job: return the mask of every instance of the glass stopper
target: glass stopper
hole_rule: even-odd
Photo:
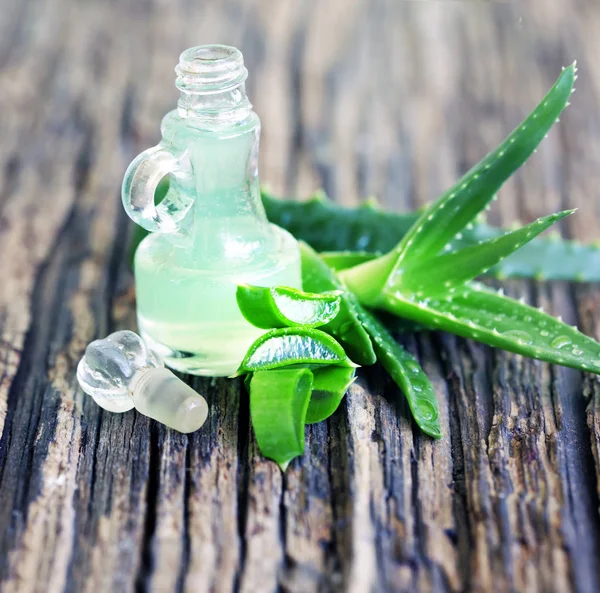
[[[148,348],[140,337],[132,331],[125,330],[110,334],[107,338],[93,341],[87,346],[86,351],[77,368],[77,379],[83,390],[94,399],[97,404],[108,411],[122,413],[134,408],[141,413],[183,433],[193,432],[203,426],[208,414],[208,405],[204,398],[164,367],[163,362]]]

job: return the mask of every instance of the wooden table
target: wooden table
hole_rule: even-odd
[[[351,205],[374,193],[390,209],[412,208],[431,200],[490,149],[531,109],[566,64],[579,59],[580,77],[573,104],[536,157],[505,188],[489,219],[501,225],[576,206],[581,210],[561,227],[566,236],[597,240],[600,217],[600,3],[596,0],[525,0],[506,3],[380,0],[2,0],[0,7],[0,515],[0,576],[4,592],[329,592],[595,592],[600,590],[600,533],[599,498],[600,386],[596,377],[523,359],[443,334],[409,336],[404,342],[420,359],[439,393],[444,440],[425,439],[410,421],[401,395],[378,368],[363,371],[338,414],[308,431],[306,453],[285,475],[260,455],[249,427],[247,399],[239,381],[194,380],[192,384],[210,399],[210,420],[199,433],[184,437],[134,413],[106,414],[78,389],[73,371],[88,341],[117,329],[135,327],[133,282],[125,257],[130,226],[118,198],[123,171],[135,154],[157,141],[160,117],[176,102],[173,68],[182,49],[192,45],[221,41],[241,47],[251,74],[249,91],[263,123],[261,176],[277,193],[304,196],[321,185],[337,200]],[[542,306],[598,338],[600,333],[600,292],[595,286],[506,281],[506,292]]]

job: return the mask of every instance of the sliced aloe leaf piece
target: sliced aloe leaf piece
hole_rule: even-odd
[[[265,370],[276,369],[291,365],[318,365],[335,364],[343,366],[355,366],[348,358],[342,347],[336,340],[326,333],[317,329],[296,327],[290,328],[276,329],[266,333],[259,338],[252,344],[242,362],[235,376],[250,372]]]
[[[334,271],[330,269],[314,250],[304,242],[300,242],[303,288],[312,292],[321,292],[335,290],[342,290],[340,312],[332,321],[320,329],[331,334],[341,342],[349,357],[358,364],[369,365],[376,363],[376,357],[370,337],[359,320],[357,310],[360,306],[353,294],[347,291],[337,278]]]
[[[309,327],[316,327],[324,325],[332,321],[340,311],[340,299],[341,291],[334,291],[323,293],[309,293],[287,287],[265,287],[245,285],[239,285],[236,294],[237,303],[243,316],[252,324],[257,327],[265,329],[300,326]]]
[[[529,157],[544,138],[566,105],[573,90],[575,67],[571,66],[564,70],[551,90],[536,108],[506,139],[500,146],[464,175],[462,179],[424,211],[421,216],[392,251],[377,259],[340,272],[340,277],[350,290],[358,294],[361,302],[376,305],[376,298],[395,271],[411,263],[437,255],[465,227],[488,205],[503,184]]]
[[[372,337],[378,360],[405,395],[411,412],[415,422],[423,432],[435,438],[441,438],[442,434],[439,419],[439,411],[438,402],[432,385],[427,376],[413,355],[403,348],[394,338],[380,321],[372,314],[362,307],[361,320],[364,326]]]
[[[571,326],[537,309],[493,291],[480,284],[466,285],[450,297],[443,299],[410,300],[399,293],[385,293],[382,307],[404,318],[412,319],[429,327],[437,328],[496,347],[548,362],[600,374],[600,344]]]
[[[268,371],[259,371],[252,374],[249,384],[250,402],[250,416],[257,441],[262,454],[278,463],[282,471],[286,470],[291,460],[303,454],[305,441],[305,421],[313,384],[313,374],[309,368]]]
[[[397,290],[406,295],[412,294],[433,296],[452,291],[486,272],[491,267],[528,242],[555,223],[573,213],[573,209],[542,218],[524,227],[491,240],[416,263],[412,266],[397,271],[395,277],[389,280],[390,289]]]
[[[348,389],[355,380],[355,368],[345,367],[328,366],[323,368],[313,369],[314,380],[313,384],[313,388],[306,417],[306,423],[309,424],[317,423],[327,419],[336,411]]]

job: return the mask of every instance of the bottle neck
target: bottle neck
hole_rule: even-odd
[[[252,106],[245,92],[245,83],[248,73],[244,65],[241,52],[233,47],[218,45],[192,47],[181,54],[179,63],[175,69],[177,76],[176,85],[181,94],[178,103],[178,113],[181,118],[211,125],[232,125],[245,119],[251,114]]]
[[[181,135],[190,165],[194,187],[187,186],[186,190],[194,195],[194,207],[190,212],[186,234],[190,241],[186,253],[190,263],[204,269],[237,266],[251,261],[271,250],[274,239],[260,200],[258,177],[258,149],[260,123],[252,108],[245,91],[246,70],[241,52],[233,47],[211,45],[188,49],[182,55],[176,68],[177,78],[176,86],[181,92],[174,129],[178,128],[182,120],[186,133]],[[163,129],[163,138],[168,139],[168,131]]]

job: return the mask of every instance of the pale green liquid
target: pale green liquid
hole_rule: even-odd
[[[265,332],[250,325],[239,312],[235,297],[237,284],[244,283],[266,286],[283,285],[301,288],[300,260],[297,242],[290,234],[268,223],[260,198],[258,178],[258,144],[260,125],[257,116],[251,112],[242,122],[208,125],[192,118],[184,120],[174,111],[164,118],[162,125],[163,143],[176,153],[188,155],[189,163],[186,173],[171,176],[171,194],[185,197],[192,204],[176,233],[157,233],[149,235],[138,247],[135,262],[138,321],[142,337],[164,358],[167,365],[180,371],[201,375],[226,376],[235,372],[253,341]]]
[[[135,262],[138,320],[141,336],[165,358],[166,365],[181,371],[201,375],[228,376],[235,372],[249,347],[264,331],[254,327],[243,318],[236,303],[235,294],[237,284],[244,283],[266,286],[282,285],[301,288],[299,255],[295,239],[277,227],[273,227],[279,249],[274,249],[273,254],[254,264],[241,265],[236,269],[198,269],[196,261],[188,247],[174,245],[168,235],[153,234],[146,237],[137,250]]]

